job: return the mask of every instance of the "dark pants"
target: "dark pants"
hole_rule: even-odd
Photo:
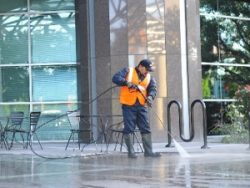
[[[148,111],[146,107],[141,105],[138,101],[133,106],[123,105],[122,104],[122,108],[124,123],[124,134],[128,134],[134,132],[136,125],[137,125],[141,133],[142,134],[146,134],[151,133],[150,126],[149,127]]]

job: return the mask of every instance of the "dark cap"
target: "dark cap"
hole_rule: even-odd
[[[148,59],[144,59],[140,61],[139,65],[141,65],[145,67],[149,72],[153,72],[154,71],[153,67],[153,63],[149,60]]]

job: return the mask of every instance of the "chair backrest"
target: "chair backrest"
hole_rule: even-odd
[[[16,112],[11,112],[9,119],[9,125],[7,126],[11,127],[20,128],[24,119],[24,112],[18,111],[14,111]]]
[[[0,132],[2,135],[2,133],[4,130],[4,128],[1,121],[0,122]],[[0,135],[0,136],[1,136],[1,135]]]
[[[80,115],[80,111],[68,111],[67,114],[68,120],[72,129],[79,129],[80,125],[80,118],[81,120]]]
[[[35,131],[37,127],[38,122],[41,114],[41,112],[30,112],[30,127],[31,131]]]

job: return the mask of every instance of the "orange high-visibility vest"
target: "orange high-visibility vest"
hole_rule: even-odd
[[[139,91],[135,89],[130,89],[126,86],[122,86],[120,92],[120,102],[121,104],[130,105],[134,105],[137,99],[141,105],[145,105],[145,101],[146,102],[144,97],[147,97],[147,88],[150,82],[151,77],[152,76],[148,73],[144,79],[145,80],[140,81],[139,79],[136,71],[135,68],[129,68],[129,71],[126,77],[126,81],[137,85],[140,90]],[[140,91],[144,94],[142,95],[140,92]]]

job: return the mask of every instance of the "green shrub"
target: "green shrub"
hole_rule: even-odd
[[[222,140],[223,143],[248,143],[249,141],[249,133],[248,131],[249,127],[249,123],[250,97],[250,93],[249,86],[245,86],[238,90],[236,94],[236,102],[229,105],[228,106],[226,110],[226,115],[231,123],[217,125],[211,132],[213,134],[226,135]]]

